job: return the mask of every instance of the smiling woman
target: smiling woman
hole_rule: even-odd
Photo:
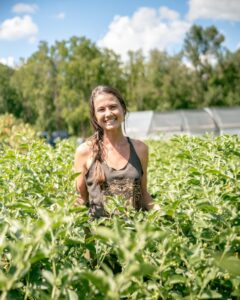
[[[124,136],[122,129],[122,122],[124,122],[127,109],[124,101],[118,90],[108,86],[98,86],[92,92],[90,102],[91,122],[95,131],[95,134],[77,148],[75,156],[75,171],[80,173],[76,180],[76,188],[79,193],[78,203],[90,206],[90,215],[95,218],[108,215],[105,209],[105,206],[108,196],[120,196],[125,199],[126,206],[131,206],[138,210],[147,210],[153,207],[152,199],[147,190],[147,178],[148,148],[144,143],[138,140],[133,140],[128,137]]]

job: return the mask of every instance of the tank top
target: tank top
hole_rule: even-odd
[[[126,205],[130,205],[137,210],[144,209],[144,206],[141,188],[141,178],[143,174],[142,166],[139,158],[129,137],[127,137],[130,148],[130,154],[129,159],[126,165],[122,168],[118,170],[111,167],[104,161],[101,164],[104,171],[105,177],[105,181],[101,184],[96,183],[93,176],[94,172],[95,161],[94,160],[89,169],[85,175],[85,180],[89,196],[89,214],[94,218],[98,218],[104,216],[109,216],[104,206],[107,200],[108,196],[121,196],[126,201]]]

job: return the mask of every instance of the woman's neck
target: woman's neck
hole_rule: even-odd
[[[103,142],[106,146],[109,145],[115,146],[119,145],[119,146],[126,143],[127,139],[126,138],[123,134],[122,130],[118,130],[120,131],[108,131],[104,132],[103,138]]]

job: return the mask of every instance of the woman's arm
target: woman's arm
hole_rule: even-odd
[[[142,143],[140,144],[139,145],[140,159],[143,171],[143,175],[141,179],[141,187],[143,196],[144,204],[144,205],[147,210],[152,209],[154,204],[150,194],[149,193],[147,189],[147,175],[148,157],[148,147],[146,144]]]
[[[87,171],[87,166],[86,168],[88,158],[89,156],[89,151],[90,151],[88,146],[86,143],[82,143],[77,149],[75,153],[74,164],[74,170],[75,172],[80,173],[77,177],[75,181],[76,187],[76,189],[79,194],[79,196],[76,201],[76,204],[82,205],[86,205],[88,202],[88,193],[85,181],[85,175]]]
[[[136,141],[136,148],[135,148],[140,159],[143,171],[143,175],[141,179],[141,186],[143,197],[145,207],[147,210],[154,209],[158,210],[159,209],[159,205],[155,204],[154,203],[152,198],[147,189],[147,171],[149,154],[148,150],[148,146],[144,143],[140,141]]]

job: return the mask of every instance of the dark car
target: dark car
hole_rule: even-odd
[[[48,143],[54,147],[56,144],[57,140],[61,140],[69,138],[69,135],[67,131],[55,131],[51,133],[48,132],[48,131],[44,131],[39,134],[40,137],[45,139],[47,143]]]
[[[50,143],[53,146],[55,146],[57,141],[60,140],[66,139],[69,138],[69,135],[67,131],[54,131],[51,136]]]

